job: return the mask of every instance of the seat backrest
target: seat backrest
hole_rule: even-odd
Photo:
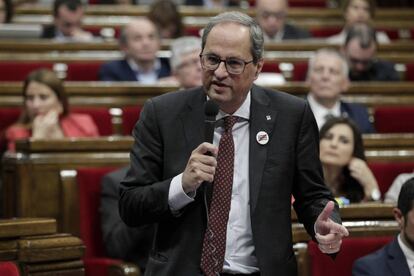
[[[408,63],[406,64],[405,81],[414,81],[414,62],[412,63]],[[414,37],[414,29],[413,27],[412,34],[413,39]]]
[[[318,245],[313,241],[308,242],[308,250],[311,275],[326,276],[347,276],[352,275],[352,266],[355,260],[361,257],[371,253],[379,249],[391,241],[393,237],[391,235],[386,237],[353,237],[344,239],[340,251],[334,260],[329,256],[323,253],[319,250]]]
[[[19,276],[20,274],[20,272],[18,266],[17,267],[16,263],[10,261],[6,261],[4,262],[0,262],[0,275],[3,276]]]
[[[108,167],[95,167],[91,168],[78,168],[76,180],[78,186],[79,206],[79,223],[80,237],[83,241],[86,247],[85,258],[105,257],[105,253],[102,236],[101,228],[100,213],[99,214],[101,191],[101,180],[104,175],[114,170],[116,168]]]
[[[134,127],[136,123],[139,119],[142,107],[143,106],[138,105],[137,106],[133,106],[125,107],[122,108],[122,118],[123,134],[126,135],[131,135]]]
[[[387,192],[391,185],[393,181],[399,174],[404,173],[409,173],[413,172],[414,168],[414,162],[398,162],[370,161],[368,164],[374,175],[377,180],[382,196]]]
[[[36,69],[44,68],[53,69],[53,62],[39,61],[29,61],[25,62],[19,61],[0,61],[0,81],[23,81],[27,76],[31,72]]]
[[[101,66],[103,63],[103,61],[90,61],[86,62],[73,62],[66,64],[68,65],[66,81],[97,81],[99,80],[98,75],[99,70]]]
[[[374,112],[374,116],[375,128],[378,133],[414,133],[414,106],[408,106],[410,107],[402,106],[391,106],[389,107],[376,107]]]
[[[109,136],[114,134],[114,129],[112,121],[112,116],[110,113],[109,108],[103,107],[71,107],[71,112],[87,114],[91,116],[95,123],[101,136]]]

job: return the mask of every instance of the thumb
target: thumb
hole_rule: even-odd
[[[327,221],[330,217],[334,209],[334,203],[333,201],[329,201],[326,205],[322,212],[321,212],[319,216],[319,220],[323,221]]]

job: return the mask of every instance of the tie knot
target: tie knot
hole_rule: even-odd
[[[235,123],[237,122],[238,118],[237,116],[228,116],[224,118],[224,124],[225,132],[231,131]]]

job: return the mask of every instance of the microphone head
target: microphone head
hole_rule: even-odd
[[[213,119],[214,121],[217,114],[218,114],[219,110],[219,106],[214,101],[210,100],[209,100],[205,102],[204,108],[205,116],[208,118],[215,118]]]

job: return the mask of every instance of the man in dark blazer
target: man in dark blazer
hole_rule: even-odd
[[[129,167],[124,167],[107,174],[102,178],[101,199],[101,204],[100,208],[103,239],[103,243],[105,247],[107,255],[110,257],[115,258],[134,263],[144,272],[145,268],[154,235],[154,225],[146,225],[136,228],[128,227],[122,220],[119,215],[118,209],[119,193],[119,183],[124,177]]]
[[[93,39],[93,35],[91,33],[87,32],[82,29],[82,23],[84,12],[82,4],[80,0],[55,0],[53,10],[54,22],[52,25],[48,25],[44,26],[41,38],[55,39],[65,41],[89,41]]]
[[[293,25],[286,22],[288,15],[288,0],[256,0],[256,18],[259,24],[262,28],[264,33],[265,42],[272,42],[284,40],[295,39],[306,39],[311,37],[311,34],[306,30]]]
[[[356,260],[353,266],[352,274],[355,276],[408,276],[413,275],[414,271],[414,185],[414,178],[411,178],[404,183],[400,192],[398,200],[397,208],[393,208],[394,216],[400,227],[400,233],[393,241],[379,250],[373,253]]]
[[[168,59],[162,58],[158,58],[157,54],[160,48],[160,40],[158,32],[155,25],[148,18],[138,18],[130,21],[122,30],[119,41],[120,47],[126,58],[103,64],[99,71],[99,79],[103,81],[137,81],[143,84],[152,84],[156,83],[158,79],[170,76],[171,72]]]
[[[307,82],[309,88],[309,92],[307,98],[316,120],[319,128],[319,130],[330,116],[341,116],[351,118],[356,124],[362,133],[373,133],[374,129],[369,119],[369,115],[367,109],[361,105],[353,103],[347,103],[341,100],[342,93],[347,91],[349,87],[348,68],[346,59],[337,51],[333,49],[324,48],[317,51],[313,57],[309,60]]]
[[[349,75],[350,81],[399,81],[400,79],[398,72],[396,71],[392,62],[379,59],[376,55],[378,47],[376,37],[376,31],[370,26],[366,24],[361,23],[353,25],[349,28],[346,37],[342,50],[348,61],[350,69]]]
[[[170,93],[148,100],[145,104],[139,120],[133,132],[135,140],[131,153],[131,167],[121,184],[120,215],[129,226],[156,223],[156,232],[145,275],[212,275],[201,263],[202,251],[209,249],[202,246],[206,228],[212,226],[209,217],[210,202],[214,202],[215,172],[220,169],[215,156],[222,154],[217,146],[223,131],[222,117],[237,116],[238,120],[232,130],[235,148],[231,201],[225,241],[225,255],[217,258],[216,272],[222,275],[259,275],[266,276],[283,275],[292,276],[297,274],[296,260],[292,247],[291,208],[291,194],[295,197],[294,208],[309,234],[317,241],[322,252],[332,254],[339,251],[342,237],[348,235],[347,229],[340,224],[339,212],[331,194],[323,182],[318,150],[318,131],[311,111],[306,101],[294,96],[252,85],[263,65],[263,34],[256,21],[244,14],[237,12],[222,13],[211,19],[203,32],[201,62],[203,70],[203,87]],[[218,105],[220,110],[216,117],[218,125],[214,130],[213,143],[204,141],[204,107],[207,97]]]

